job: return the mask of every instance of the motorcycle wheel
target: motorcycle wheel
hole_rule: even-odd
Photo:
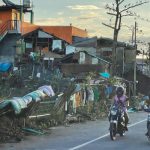
[[[148,126],[148,137],[147,135],[149,142],[150,140],[150,123]]]
[[[124,128],[119,122],[118,127],[118,131],[120,136],[124,136]]]
[[[116,125],[113,123],[111,123],[110,126],[110,137],[112,141],[113,139],[113,142],[116,138],[116,133],[117,133],[116,129]]]
[[[126,127],[122,126],[119,134],[121,135],[119,136],[124,136],[125,134],[125,128]]]
[[[121,130],[119,134],[121,135],[119,136],[124,136],[124,132],[122,131]]]

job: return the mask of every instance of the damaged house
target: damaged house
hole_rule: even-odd
[[[30,2],[29,0],[23,2],[23,10],[21,11],[22,6],[20,5],[15,4],[9,1],[5,1],[3,2],[7,5],[0,6],[0,17],[1,15],[0,22],[0,60],[3,61],[9,61],[14,63],[16,57],[20,56],[21,54],[26,52],[33,51],[36,49],[39,51],[46,51],[46,52],[50,51],[61,55],[65,53],[65,49],[66,43],[72,44],[74,38],[78,38],[80,39],[88,37],[87,32],[88,31],[84,30],[71,26],[73,25],[65,26],[40,26],[33,24],[33,11],[31,7]],[[25,23],[24,16],[26,13],[30,13],[30,23],[26,22]],[[31,36],[34,37],[31,44],[28,39],[32,37]],[[23,38],[25,38],[25,42],[24,44]],[[38,29],[40,28],[41,30]]]
[[[61,60],[62,66],[61,65],[63,73],[69,74],[70,71],[70,73],[74,73],[76,74],[82,72],[98,72],[102,71],[102,72],[106,70],[106,69],[110,69],[107,67],[111,65],[111,63],[110,62],[105,60],[106,59],[101,58],[101,56],[97,56],[97,37],[92,37],[94,38],[85,38],[81,40],[76,40],[76,43],[71,44],[66,47],[66,53],[67,55]],[[70,69],[67,69],[68,68]]]
[[[133,70],[134,64],[136,57],[136,52],[135,47],[131,45],[127,45],[126,43],[122,42],[118,42],[117,44],[116,53],[117,57],[116,55],[117,63],[117,69],[119,74],[117,75],[122,75],[127,72],[131,70]],[[106,60],[109,61],[111,61],[112,57],[113,41],[112,39],[106,38],[98,38],[97,43],[97,56],[101,57]]]
[[[92,37],[94,38],[90,38],[76,39],[73,44],[67,46],[66,49],[66,56],[62,59],[63,65],[63,69],[69,67],[69,65],[71,66],[70,68],[74,68],[74,70],[77,69],[77,63],[78,65],[79,63],[78,67],[79,69],[82,65],[84,67],[77,72],[79,72],[83,71],[88,72],[96,70],[101,70],[110,72],[112,59],[113,40],[108,38],[102,38]],[[127,72],[133,70],[135,60],[136,56],[136,52],[135,47],[131,45],[127,45],[126,43],[122,42],[118,42],[117,45],[116,53],[117,63],[117,73],[120,77],[121,76]],[[71,71],[72,73],[71,69],[69,69]],[[97,64],[97,68],[96,66]]]
[[[105,71],[107,65],[111,64],[107,61],[89,53],[86,51],[79,51],[81,52],[72,53],[67,55],[61,59],[61,69],[64,74],[77,74],[83,72],[88,72],[86,73],[91,72],[101,72]]]
[[[22,36],[25,44],[25,54],[28,55],[36,55],[42,59],[41,61],[44,65],[46,69],[47,68],[50,67],[52,70],[54,61],[58,61],[64,56],[65,52],[65,45],[69,44],[63,40],[56,37],[46,32],[39,28]],[[47,66],[50,65],[52,66]]]

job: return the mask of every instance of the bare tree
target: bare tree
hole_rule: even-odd
[[[134,4],[131,3],[125,4],[125,0],[114,0],[114,3],[110,4],[112,5],[108,4],[106,5],[106,9],[108,10],[107,14],[108,14],[115,17],[115,22],[113,26],[111,25],[109,25],[104,23],[102,24],[108,27],[113,29],[114,30],[113,37],[113,42],[112,59],[112,74],[115,75],[116,73],[116,51],[118,36],[120,29],[121,29],[122,17],[129,16],[134,16],[137,14],[132,12],[131,13],[131,9],[135,7],[137,7],[144,4],[149,2],[148,0],[142,1],[143,0],[138,1]]]

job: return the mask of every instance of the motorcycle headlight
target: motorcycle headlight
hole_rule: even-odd
[[[111,115],[116,115],[117,113],[117,111],[115,110],[111,110]]]

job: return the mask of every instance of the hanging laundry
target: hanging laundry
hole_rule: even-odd
[[[76,106],[77,107],[81,106],[81,97],[80,92],[76,92],[78,93],[75,93]]]
[[[110,97],[110,93],[111,95],[113,91],[113,87],[109,85],[106,85],[105,94],[107,99],[108,98]]]
[[[76,103],[75,94],[73,94],[72,96],[71,94],[70,101],[72,101],[72,106],[73,104],[72,108],[73,106],[73,112],[76,113]]]
[[[92,87],[87,87],[87,97],[88,95],[87,100],[90,101],[94,101],[94,93]]]

